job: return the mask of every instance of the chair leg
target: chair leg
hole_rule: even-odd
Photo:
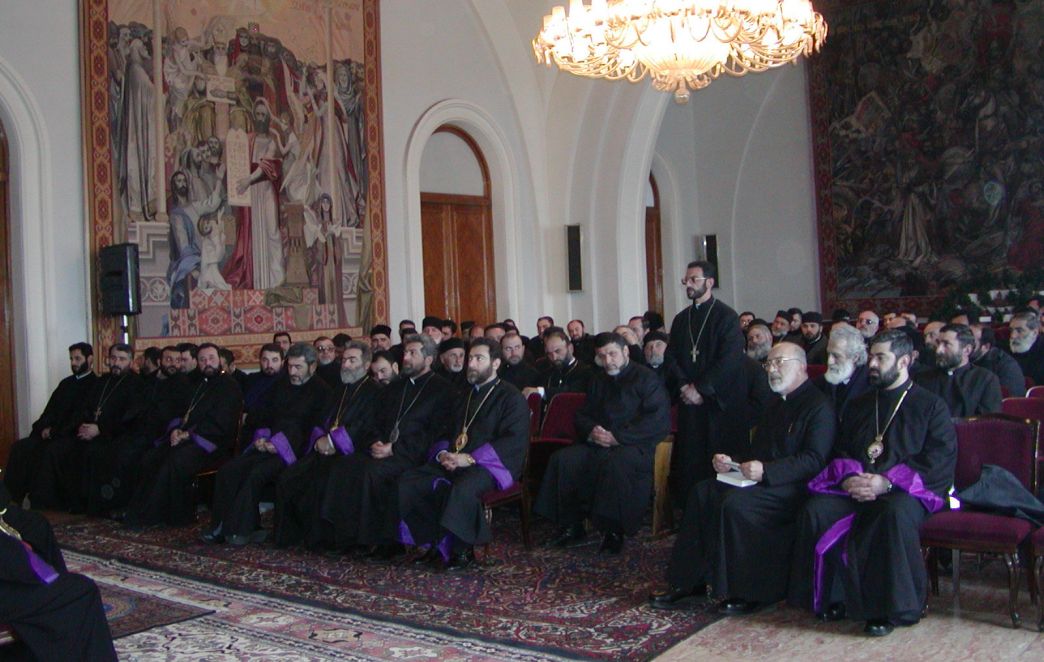
[[[1038,573],[1034,579],[1038,589],[1038,597],[1037,608],[1038,624],[1037,622],[1038,631],[1044,632],[1044,597],[1039,596],[1040,589],[1044,583],[1044,555],[1035,555],[1035,562],[1038,568]]]
[[[1027,577],[1028,589],[1030,594],[1031,604],[1035,605],[1039,605],[1040,600],[1039,591],[1039,586],[1037,580],[1036,564],[1037,560],[1037,556],[1029,552],[1028,557]]]
[[[960,611],[960,549],[951,549],[952,567],[952,581],[954,594],[953,603],[955,613]]]
[[[938,551],[934,548],[923,548],[922,553],[923,554],[929,578],[931,595],[935,596],[939,596]]]
[[[521,525],[524,547],[527,551],[531,551],[532,545],[530,526],[530,520],[531,504],[527,494],[523,494],[520,504]]]
[[[1020,563],[1018,553],[1012,554],[1004,554],[1003,557],[1008,569],[1009,579],[1009,608],[1010,616],[1014,628],[1019,628],[1021,624],[1021,619],[1017,610],[1017,600],[1019,585]]]

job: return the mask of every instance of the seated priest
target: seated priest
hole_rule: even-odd
[[[428,548],[422,559],[433,562],[440,557],[452,569],[464,569],[474,562],[473,546],[488,543],[492,536],[481,499],[483,493],[510,488],[521,476],[529,441],[529,409],[519,390],[497,376],[501,361],[500,342],[483,337],[472,342],[468,355],[467,379],[471,386],[466,396],[457,398],[449,440],[441,440],[433,450],[431,461],[402,475],[398,485],[401,543]]]
[[[525,345],[517,331],[509,331],[501,340],[501,348],[503,355],[503,361],[500,371],[500,377],[520,390],[538,385],[540,381],[540,375],[536,368],[525,360]]]
[[[404,551],[398,540],[398,513],[395,506],[399,477],[408,470],[424,464],[429,448],[445,434],[455,392],[445,380],[431,369],[437,353],[437,344],[426,334],[409,334],[404,338],[401,376],[382,390],[375,406],[374,432],[360,439],[350,454],[339,454],[333,460],[319,513],[332,532],[334,550],[355,551],[369,550],[381,558],[390,558]]]
[[[813,494],[800,513],[787,601],[812,610],[824,621],[848,618],[865,621],[864,632],[871,636],[886,636],[897,626],[918,623],[927,597],[927,577],[919,540],[920,525],[932,513],[942,508],[953,479],[956,460],[956,433],[945,401],[911,381],[909,373],[913,343],[901,329],[880,332],[871,342],[868,365],[871,390],[852,402],[840,423],[839,434],[827,467],[808,484]]]
[[[825,465],[834,441],[836,421],[829,399],[808,380],[805,352],[795,343],[781,342],[771,349],[765,363],[770,388],[774,394],[756,428],[750,451],[741,456],[715,455],[713,461],[716,472],[754,482],[745,488],[711,478],[697,483],[691,491],[667,571],[669,589],[650,598],[652,608],[676,609],[696,603],[706,596],[709,585],[712,595],[725,597],[718,610],[729,615],[749,613],[785,598],[798,511],[808,498],[807,484]]]
[[[868,377],[866,341],[861,331],[847,324],[840,323],[833,326],[827,345],[827,370],[823,375],[813,380],[814,384],[829,397],[833,406],[836,416],[840,420],[847,410],[849,404],[869,389]]]
[[[970,326],[975,340],[975,348],[970,359],[976,366],[988,369],[996,375],[1002,388],[1002,393],[1007,390],[1008,397],[1024,397],[1026,393],[1025,379],[1021,368],[1011,355],[997,348],[994,330],[990,326],[976,323]]]
[[[604,536],[600,550],[615,554],[621,551],[625,535],[632,535],[638,530],[652,490],[655,446],[670,433],[670,401],[663,383],[649,368],[629,360],[627,341],[617,333],[600,333],[594,340],[596,362],[603,368],[591,382],[584,405],[577,411],[575,422],[579,441],[552,454],[534,509],[539,514],[555,522],[560,529],[551,541],[551,546],[566,547],[582,545],[586,537],[584,519],[590,517],[594,525]]]
[[[523,389],[522,393],[526,396],[534,392],[539,392],[546,404],[556,394],[564,392],[585,392],[593,374],[591,368],[575,357],[571,340],[560,327],[549,327],[540,343],[544,348],[547,361],[546,369],[541,372],[536,386]]]
[[[342,353],[341,369],[337,386],[329,391],[320,424],[311,429],[308,447],[302,459],[284,470],[278,481],[276,496],[274,541],[277,546],[286,547],[301,543],[312,550],[333,543],[330,525],[321,518],[321,507],[327,487],[330,471],[338,457],[354,454],[357,448],[366,448],[376,434],[375,426],[376,407],[381,385],[369,375],[372,353],[371,344],[359,341],[349,341]]]
[[[85,400],[99,377],[93,372],[93,349],[90,344],[82,342],[71,345],[68,350],[71,374],[60,381],[40,416],[33,424],[29,436],[15,442],[11,447],[3,482],[16,504],[21,504],[29,492],[44,450],[55,440],[73,435],[78,424],[79,404]]]
[[[233,378],[221,373],[218,347],[210,342],[198,347],[197,357],[199,369],[186,374],[185,409],[169,422],[163,434],[154,441],[154,447],[145,454],[141,462],[138,485],[130,502],[124,522],[128,529],[163,523],[180,526],[195,522],[195,508],[193,484],[196,475],[206,468],[216,466],[225,459],[233,446],[243,405],[241,393]]]
[[[467,392],[468,384],[466,378],[465,363],[467,343],[459,337],[448,337],[439,343],[438,350],[438,361],[433,368],[435,372],[448,381],[457,393]]]
[[[292,345],[286,354],[286,372],[268,392],[265,405],[259,408],[257,416],[249,422],[250,429],[254,430],[251,443],[240,456],[224,464],[217,474],[209,527],[202,533],[202,540],[211,543],[229,542],[237,546],[263,541],[266,533],[260,526],[258,507],[265,489],[273,485],[285,468],[292,465],[304,454],[311,430],[322,423],[322,416],[329,388],[321,378],[317,377],[318,353],[313,346],[303,342]]]
[[[100,377],[83,400],[74,404],[78,411],[76,428],[72,433],[53,441],[42,456],[31,484],[31,501],[34,508],[66,509],[76,513],[85,513],[90,476],[86,468],[88,456],[100,454],[112,458],[142,412],[144,384],[139,376],[131,370],[133,350],[128,344],[118,343],[111,346],[106,361],[108,372]]]
[[[68,571],[50,526],[45,518],[37,513],[23,511],[11,501],[7,491],[0,485],[0,623],[10,626],[19,640],[0,649],[0,658],[7,660],[68,660],[113,661],[117,659],[99,590],[91,579]]]
[[[974,365],[970,361],[975,344],[974,336],[968,325],[951,323],[942,327],[936,340],[935,367],[916,375],[915,381],[920,386],[937,395],[945,401],[952,417],[962,418],[1000,411],[1002,399],[999,380],[995,374],[987,369]]]

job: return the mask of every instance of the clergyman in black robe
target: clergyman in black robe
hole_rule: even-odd
[[[1002,388],[1002,396],[1006,391],[1007,397],[1024,397],[1026,392],[1025,379],[1021,368],[1012,356],[997,347],[995,334],[992,328],[986,325],[974,324],[971,327],[976,344],[971,359],[976,366],[988,369],[996,375]]]
[[[132,429],[143,408],[143,383],[140,377],[131,370],[133,351],[129,345],[118,343],[111,347],[107,357],[108,373],[99,378],[86,398],[77,404],[79,410],[77,426],[73,433],[57,440],[49,446],[33,480],[31,501],[34,507],[66,509],[79,513],[85,512],[90,474],[87,470],[87,458],[89,454],[114,454],[124,435]]]
[[[550,544],[565,547],[581,543],[585,537],[584,520],[587,516],[603,535],[602,550],[619,554],[625,535],[633,535],[640,526],[652,489],[655,448],[670,432],[670,401],[662,382],[649,368],[629,361],[626,340],[617,333],[601,333],[594,339],[596,358],[604,369],[591,382],[584,405],[577,412],[575,419],[578,441],[552,454],[534,509],[539,514],[555,522],[561,528]]]
[[[676,507],[684,508],[689,491],[694,483],[714,475],[711,458],[716,453],[733,454],[733,445],[742,443],[744,431],[749,429],[745,414],[746,402],[743,380],[735,378],[743,368],[744,340],[736,312],[711,294],[717,272],[711,263],[697,261],[689,264],[684,281],[688,297],[694,302],[675,317],[671,327],[669,349],[682,375],[679,392],[678,429],[672,451],[669,484],[671,497]]]
[[[547,363],[539,378],[537,385],[523,390],[523,394],[528,396],[530,392],[540,392],[545,405],[557,394],[565,392],[585,392],[593,373],[590,367],[575,357],[571,341],[565,331],[558,327],[551,327],[545,333],[542,342],[546,355]]]
[[[727,598],[720,608],[726,613],[744,613],[785,598],[798,512],[808,497],[807,482],[822,470],[835,440],[836,418],[828,398],[808,380],[804,351],[797,344],[782,342],[772,348],[765,364],[774,395],[758,423],[750,452],[741,456],[715,455],[715,471],[725,475],[738,464],[741,474],[757,484],[742,488],[711,478],[694,485],[673,549],[667,573],[669,589],[650,598],[652,607],[671,609],[687,606],[705,595],[708,584],[714,595]]]
[[[510,383],[520,390],[540,385],[540,372],[531,364],[525,360],[525,345],[517,331],[510,331],[501,340],[501,347],[504,359],[499,372],[501,378]]]
[[[188,395],[186,409],[170,421],[163,435],[155,440],[155,445],[142,459],[139,482],[128,508],[124,525],[133,528],[146,525],[165,523],[176,526],[192,523],[195,518],[193,480],[198,473],[208,467],[216,466],[226,459],[233,445],[243,404],[240,388],[232,378],[221,373],[217,346],[206,342],[198,348],[199,371],[189,375],[186,388]]]
[[[866,633],[873,636],[887,635],[897,625],[910,625],[919,621],[927,595],[927,579],[918,533],[923,520],[942,508],[953,479],[956,457],[956,433],[946,404],[937,396],[914,384],[907,375],[913,347],[907,335],[896,329],[880,333],[871,341],[869,367],[872,390],[853,402],[843,420],[832,454],[834,459],[808,485],[814,494],[801,510],[787,601],[797,606],[809,608],[828,621],[846,616],[866,622]]]
[[[427,547],[427,556],[434,561],[437,554],[454,569],[465,568],[474,561],[473,546],[488,543],[492,536],[485,517],[482,495],[493,490],[506,490],[521,478],[528,444],[530,411],[524,398],[517,389],[497,376],[502,356],[498,342],[484,338],[473,341],[468,354],[467,378],[472,387],[466,396],[458,398],[449,439],[443,438],[431,451],[431,460],[422,466],[403,473],[398,484],[398,504],[401,518],[399,536],[403,544]]]
[[[353,453],[336,456],[329,474],[320,514],[332,529],[335,549],[346,550],[353,546],[379,545],[389,555],[402,549],[398,543],[397,481],[404,472],[425,463],[429,448],[445,434],[452,408],[453,391],[444,379],[432,371],[431,366],[436,359],[437,347],[428,335],[410,334],[404,340],[402,374],[381,392],[376,409],[376,432],[368,442],[355,448]]]
[[[970,328],[961,324],[948,324],[940,330],[936,343],[936,367],[916,376],[915,383],[942,398],[946,403],[952,417],[962,418],[1000,411],[1002,400],[999,381],[996,375],[986,369],[974,365],[969,361],[974,348],[974,337]]]
[[[0,656],[6,660],[78,660],[105,661],[117,659],[99,591],[94,582],[85,576],[68,571],[50,526],[45,518],[36,513],[23,511],[11,501],[6,491],[0,486],[0,622],[10,626],[18,636],[18,641],[1,649]]]
[[[310,343],[295,343],[286,354],[286,374],[267,392],[266,403],[249,426],[254,432],[250,444],[239,456],[224,464],[217,473],[209,528],[202,534],[206,542],[222,542],[226,540],[237,545],[247,544],[257,534],[262,539],[266,533],[261,530],[258,508],[265,490],[272,487],[280,474],[305,454],[312,429],[321,423],[329,388],[317,374],[317,352]]]
[[[89,343],[77,343],[69,347],[69,355],[72,374],[60,381],[40,416],[33,424],[29,436],[17,441],[12,445],[4,477],[4,484],[16,503],[20,504],[29,492],[32,478],[36,474],[42,452],[53,441],[73,434],[79,422],[80,403],[84,400],[99,377],[93,371],[93,349]]]
[[[1034,385],[1044,385],[1044,336],[1041,332],[1041,323],[1037,312],[1031,308],[1014,314],[1009,323],[1010,336],[1009,341],[1009,348],[1011,354],[1020,367],[1024,375],[1032,380]]]
[[[831,335],[827,345],[827,371],[812,381],[830,400],[838,420],[843,418],[849,405],[869,389],[866,340],[860,331],[847,324],[835,324],[831,330]]]
[[[330,470],[338,457],[353,454],[357,448],[366,449],[375,437],[376,406],[381,387],[369,374],[372,351],[367,343],[352,341],[345,347],[342,368],[337,387],[330,390],[320,424],[310,431],[307,451],[302,459],[284,470],[277,484],[274,541],[277,546],[285,547],[300,543],[310,548],[333,545],[332,527],[321,516],[321,508],[328,484]]]

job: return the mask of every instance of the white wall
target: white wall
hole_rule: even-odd
[[[440,132],[432,135],[424,147],[420,171],[420,187],[423,192],[481,196],[485,194],[483,179],[479,163],[467,143],[458,136],[449,132]]]

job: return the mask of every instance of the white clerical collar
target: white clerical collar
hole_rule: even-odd
[[[85,378],[92,373],[92,371],[88,371],[82,374],[77,374],[73,376],[78,380]]]

